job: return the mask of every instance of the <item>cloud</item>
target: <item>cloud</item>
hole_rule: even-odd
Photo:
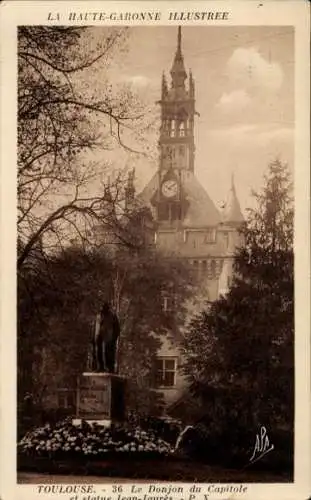
[[[125,77],[125,81],[132,84],[133,86],[140,87],[145,87],[149,85],[150,83],[150,79],[143,75],[131,75],[133,76],[129,76]]]
[[[281,87],[283,80],[283,71],[281,66],[276,62],[270,62],[263,57],[255,48],[251,47],[252,48],[239,48],[235,49],[227,63],[227,68],[230,79],[240,86],[242,82],[244,87],[260,87],[272,90],[276,90]]]
[[[209,135],[214,139],[221,141],[226,140],[234,143],[238,146],[253,134],[257,129],[257,125],[247,124],[241,124],[228,127],[210,130]]]
[[[236,90],[229,93],[223,93],[216,105],[222,112],[230,113],[231,112],[240,111],[246,108],[250,104],[251,100],[248,94],[245,90]]]
[[[275,143],[292,142],[294,139],[294,129],[289,127],[280,127],[274,124],[269,125],[265,124],[239,124],[239,125],[211,130],[209,134],[212,139],[221,142],[230,143],[231,146],[238,148],[242,147],[265,146],[269,143]]]
[[[294,130],[293,128],[285,127],[278,127],[273,129],[267,130],[263,130],[258,136],[258,142],[263,145],[265,145],[269,142],[277,143],[289,142],[294,141]]]

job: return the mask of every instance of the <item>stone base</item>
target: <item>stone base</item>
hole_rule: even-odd
[[[113,422],[123,422],[125,410],[124,403],[124,396],[125,378],[117,374],[97,372],[84,372],[79,379],[77,394],[77,411],[76,420],[83,420],[95,423],[106,422],[110,424]]]
[[[90,425],[94,425],[94,424],[108,428],[111,427],[112,420],[95,420],[83,419],[83,421],[84,421]],[[76,426],[77,426],[81,425],[82,421],[82,419],[76,418],[72,420],[72,424]]]

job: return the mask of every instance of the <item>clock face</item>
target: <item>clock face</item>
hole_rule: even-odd
[[[175,180],[168,180],[162,183],[162,193],[165,197],[170,198],[174,196],[176,196],[178,188],[177,183]]]

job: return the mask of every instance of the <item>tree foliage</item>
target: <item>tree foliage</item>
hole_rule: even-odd
[[[263,188],[260,193],[253,193],[258,205],[249,212],[243,232],[245,245],[237,252],[235,262],[235,276],[229,293],[212,304],[208,311],[204,311],[193,320],[184,344],[186,360],[184,368],[194,393],[201,396],[205,402],[209,400],[211,409],[210,422],[218,427],[219,439],[233,426],[240,444],[234,443],[241,448],[241,434],[248,429],[254,434],[261,424],[272,430],[283,429],[292,430],[293,419],[294,367],[293,343],[294,339],[293,256],[293,212],[290,175],[287,166],[275,161],[269,167]],[[216,395],[216,406],[211,406],[211,389]],[[215,418],[219,404],[223,409],[223,416]]]

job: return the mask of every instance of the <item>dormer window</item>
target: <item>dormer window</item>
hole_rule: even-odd
[[[211,230],[207,230],[204,235],[204,243],[206,244],[215,243],[216,239],[216,230],[214,229],[209,229]]]

